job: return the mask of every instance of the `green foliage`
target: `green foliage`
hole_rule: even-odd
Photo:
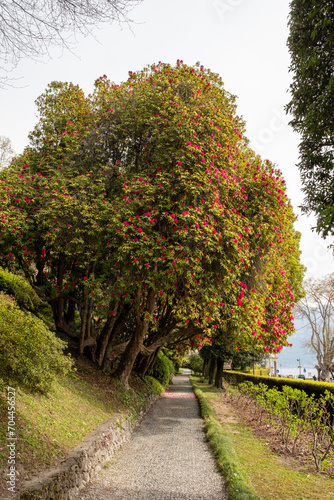
[[[334,430],[333,426],[334,406],[333,395],[327,390],[317,398],[309,395],[304,391],[285,385],[279,391],[277,387],[270,388],[262,383],[256,385],[248,381],[239,384],[238,389],[245,399],[244,409],[249,408],[247,398],[252,399],[261,410],[258,415],[261,422],[264,413],[268,416],[267,420],[276,430],[286,448],[290,445],[292,454],[296,452],[297,447],[300,436],[308,429],[310,438],[307,443],[311,450],[318,471],[330,464],[330,459],[334,452]]]
[[[174,363],[171,359],[167,357],[169,365],[169,374],[170,372],[169,379],[169,383],[171,383],[173,382],[173,378],[176,373],[176,371]]]
[[[189,357],[188,359],[189,363],[189,367],[195,375],[196,374],[201,374],[203,369],[203,360],[199,354],[195,352],[192,352]]]
[[[4,269],[0,268],[0,291],[13,296],[20,307],[33,311],[34,311],[41,305],[41,301],[34,290],[31,286],[25,279],[20,276],[14,274]]]
[[[160,351],[153,367],[150,373],[150,376],[154,377],[162,386],[166,387],[171,381],[174,374],[174,366],[170,359],[162,353]]]
[[[271,388],[278,388],[281,390],[286,385],[297,389],[302,390],[310,396],[314,395],[319,398],[326,390],[334,394],[334,389],[333,384],[325,382],[320,382],[297,379],[293,379],[280,377],[260,376],[258,375],[254,376],[250,374],[243,373],[229,370],[224,372],[224,377],[230,384],[237,385],[243,382],[248,381],[258,385],[264,383]]]
[[[50,390],[56,374],[66,374],[72,369],[72,360],[63,354],[63,350],[66,344],[62,341],[56,338],[54,334],[48,330],[43,322],[28,312],[24,312],[15,306],[5,306],[0,303],[0,376],[7,385],[18,386],[35,392],[46,393]]]
[[[145,379],[146,380],[152,385],[153,389],[156,393],[160,395],[164,393],[165,391],[165,389],[163,385],[155,378],[151,376],[146,376]]]
[[[262,366],[255,365],[255,376],[269,376],[270,372],[270,368],[269,367],[265,368],[260,367]],[[243,371],[246,373],[253,374],[253,367],[250,367]]]
[[[187,356],[183,358],[182,364],[182,368],[189,368],[190,370],[190,361],[189,356]]]
[[[113,415],[118,414],[117,419],[121,424],[127,419],[133,420],[134,416],[150,405],[155,394],[151,386],[136,377],[132,377],[130,389],[126,390],[116,379],[112,380],[96,367],[92,366],[91,362],[81,357],[77,361],[77,371],[66,376],[56,376],[56,380],[47,396],[33,393],[16,387],[16,430],[20,456],[19,457],[20,465],[28,475],[33,475],[34,471],[38,470],[42,472],[48,469],[55,460],[60,458],[76,446],[91,432]],[[6,430],[4,425],[0,425],[0,470],[7,471],[8,457],[6,451],[8,442]],[[7,391],[0,395],[0,420],[3,424],[8,418],[8,410]],[[0,481],[5,487],[5,474],[2,474]],[[129,405],[126,404],[125,394],[129,394]]]
[[[0,305],[8,306],[11,305],[15,305],[16,303],[16,302],[13,296],[7,294],[2,292],[0,292]]]
[[[181,363],[182,365],[181,361],[177,360],[179,361],[174,361],[174,366],[175,374],[176,374],[180,373]]]
[[[294,74],[293,81],[290,86],[291,100],[287,106],[287,110],[293,114],[291,125],[301,136],[299,162],[298,166],[300,171],[305,197],[302,209],[306,213],[315,212],[317,219],[317,229],[324,237],[329,234],[333,234],[334,222],[332,173],[334,166],[334,123],[332,118],[334,102],[334,78],[333,74],[334,52],[334,6],[332,0],[293,0],[290,5],[291,10],[289,21],[290,32],[288,40],[288,45],[291,57],[290,71]]]
[[[191,380],[194,390],[200,404],[202,416],[205,422],[206,435],[217,460],[218,465],[222,472],[226,481],[229,499],[234,500],[261,500],[249,483],[249,480],[243,472],[232,445],[230,438],[223,428],[217,420],[214,412],[211,406],[204,396],[202,391],[198,387],[191,378]]]
[[[198,64],[191,68],[178,59],[175,66],[160,63],[130,74],[127,81],[117,86],[103,76],[96,81],[93,94],[87,97],[77,85],[53,81],[37,101],[40,118],[30,137],[30,145],[1,176],[0,193],[3,200],[0,210],[0,250],[4,265],[11,269],[18,268],[52,304],[57,329],[67,331],[73,324],[73,304],[78,304],[81,312],[80,353],[87,347],[93,349],[102,364],[105,346],[113,335],[116,323],[123,335],[116,340],[140,345],[133,332],[151,353],[172,341],[181,353],[183,344],[215,337],[219,340],[229,333],[239,348],[279,352],[293,330],[292,306],[298,287],[299,266],[298,239],[293,228],[294,216],[281,172],[267,160],[263,161],[247,145],[244,121],[236,114],[235,97],[224,89],[221,77]],[[117,368],[127,377],[133,359],[126,360],[135,349],[125,349]]]

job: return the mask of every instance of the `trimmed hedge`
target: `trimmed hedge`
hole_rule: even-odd
[[[248,380],[254,384],[264,383],[270,388],[276,388],[280,390],[287,385],[295,389],[303,390],[309,395],[314,395],[318,397],[323,394],[327,390],[334,394],[334,384],[323,382],[307,381],[307,380],[278,377],[255,376],[239,372],[231,371],[223,371],[223,378],[232,385],[237,385]]]
[[[199,401],[201,410],[201,415],[205,422],[206,435],[217,461],[217,463],[225,479],[229,497],[230,500],[261,500],[251,485],[246,475],[243,471],[238,460],[230,438],[222,426],[217,419],[213,410],[203,393],[196,384],[192,378],[190,378],[195,394]]]

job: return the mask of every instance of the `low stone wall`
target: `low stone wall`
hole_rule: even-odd
[[[18,500],[71,500],[77,498],[80,490],[102,469],[104,464],[110,459],[122,444],[129,440],[133,431],[145,415],[148,410],[156,400],[158,396],[152,396],[148,401],[146,409],[142,411],[134,422],[120,414],[116,414],[111,418],[88,435],[84,439],[78,446],[69,452],[65,461],[58,467],[47,471],[43,474],[25,484],[24,491],[15,497]]]

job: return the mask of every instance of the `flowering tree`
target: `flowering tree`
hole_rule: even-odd
[[[293,327],[292,319],[293,292],[300,293],[301,285],[296,277],[299,264],[298,238],[293,229],[294,217],[281,175],[268,161],[264,162],[249,149],[243,136],[244,124],[236,114],[234,98],[225,91],[220,78],[201,66],[189,67],[178,60],[175,67],[159,63],[136,74],[130,73],[128,81],[120,85],[113,84],[105,77],[97,79],[93,95],[86,98],[80,89],[70,84],[53,83],[38,102],[41,119],[31,136],[31,145],[3,177],[2,191],[5,204],[2,213],[4,221],[1,239],[2,255],[7,266],[19,266],[37,289],[51,302],[57,327],[69,332],[77,305],[81,315],[80,352],[89,347],[92,357],[101,365],[118,360],[117,374],[126,386],[134,365],[143,375],[163,344],[222,336],[231,331],[241,343],[271,351],[280,351]]]

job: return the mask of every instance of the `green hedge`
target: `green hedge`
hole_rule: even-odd
[[[206,435],[217,461],[218,466],[225,478],[228,492],[229,500],[261,500],[251,485],[246,475],[243,471],[237,457],[230,438],[228,434],[216,418],[214,411],[202,392],[191,377],[190,379],[196,395],[199,401],[201,410],[201,415],[205,422]]]
[[[278,377],[255,376],[239,372],[231,371],[223,371],[223,378],[232,385],[237,385],[246,381],[250,381],[255,384],[265,383],[270,388],[277,388],[282,390],[283,386],[287,385],[295,389],[303,390],[309,395],[314,394],[317,398],[327,390],[334,394],[334,384],[323,382],[307,381],[307,380]]]

